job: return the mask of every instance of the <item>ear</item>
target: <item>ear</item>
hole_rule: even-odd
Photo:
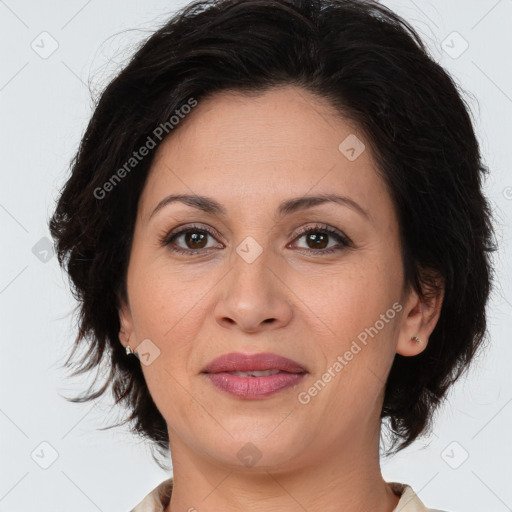
[[[438,321],[440,315],[444,294],[444,281],[438,273],[430,271],[423,271],[422,280],[423,292],[424,296],[422,299],[414,289],[410,289],[405,303],[396,351],[398,354],[409,357],[414,356],[422,352],[427,346],[429,337],[433,331]],[[414,340],[413,337],[419,338],[420,342]]]
[[[129,342],[134,339],[134,335],[133,320],[131,310],[129,306],[128,301],[123,299],[124,300],[120,300],[120,305],[118,308],[119,320],[120,324],[119,339],[122,344],[125,348],[130,345],[133,350],[134,346]]]

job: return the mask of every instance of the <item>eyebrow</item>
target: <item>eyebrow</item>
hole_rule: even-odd
[[[357,203],[348,197],[339,195],[326,193],[313,196],[305,196],[289,199],[280,204],[277,210],[277,217],[281,218],[301,210],[310,208],[327,203],[336,203],[347,207],[357,212],[368,220],[371,220],[368,212]],[[209,214],[226,217],[228,212],[222,205],[213,199],[205,196],[185,194],[172,194],[161,200],[149,216],[149,220],[159,211],[169,204],[176,202],[180,202],[186,205],[197,209]]]

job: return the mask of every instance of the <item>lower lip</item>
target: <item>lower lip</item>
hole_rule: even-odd
[[[209,373],[205,374],[216,387],[235,396],[246,399],[256,399],[268,396],[293,386],[300,382],[305,375],[304,373],[300,374],[288,373],[285,372],[272,375],[257,377],[241,377],[224,372],[219,373]]]

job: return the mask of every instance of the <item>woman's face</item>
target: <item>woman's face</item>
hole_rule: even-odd
[[[289,86],[251,97],[225,92],[200,102],[159,148],[139,203],[127,278],[128,302],[120,312],[123,331],[132,348],[138,346],[144,375],[154,401],[168,424],[172,456],[183,453],[226,466],[289,467],[320,461],[337,450],[376,449],[385,381],[396,352],[412,356],[424,349],[410,341],[411,335],[427,338],[434,325],[424,325],[416,294],[402,295],[403,279],[398,223],[388,191],[379,177],[368,143],[355,128],[329,109],[329,105],[301,88]],[[250,377],[202,373],[211,360],[228,353],[250,354],[271,353],[297,362],[303,374],[279,373],[277,377]],[[304,201],[318,196],[340,196],[341,200]],[[193,196],[191,200],[164,201],[171,195]],[[219,381],[232,391],[214,385]]]

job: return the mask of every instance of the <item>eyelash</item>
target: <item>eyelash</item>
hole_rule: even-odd
[[[341,251],[353,244],[349,239],[336,229],[324,224],[301,229],[294,240],[295,240],[311,233],[327,233],[335,238],[342,246],[326,249],[319,250],[311,249],[299,249],[299,251],[304,251],[310,254],[319,255],[323,255],[330,254]],[[193,255],[204,254],[209,249],[184,249],[170,245],[174,240],[180,236],[190,232],[197,233],[205,233],[215,238],[217,234],[209,229],[195,225],[191,225],[177,232],[171,232],[161,237],[159,241],[161,246],[169,246],[170,250],[176,253],[187,255]]]

